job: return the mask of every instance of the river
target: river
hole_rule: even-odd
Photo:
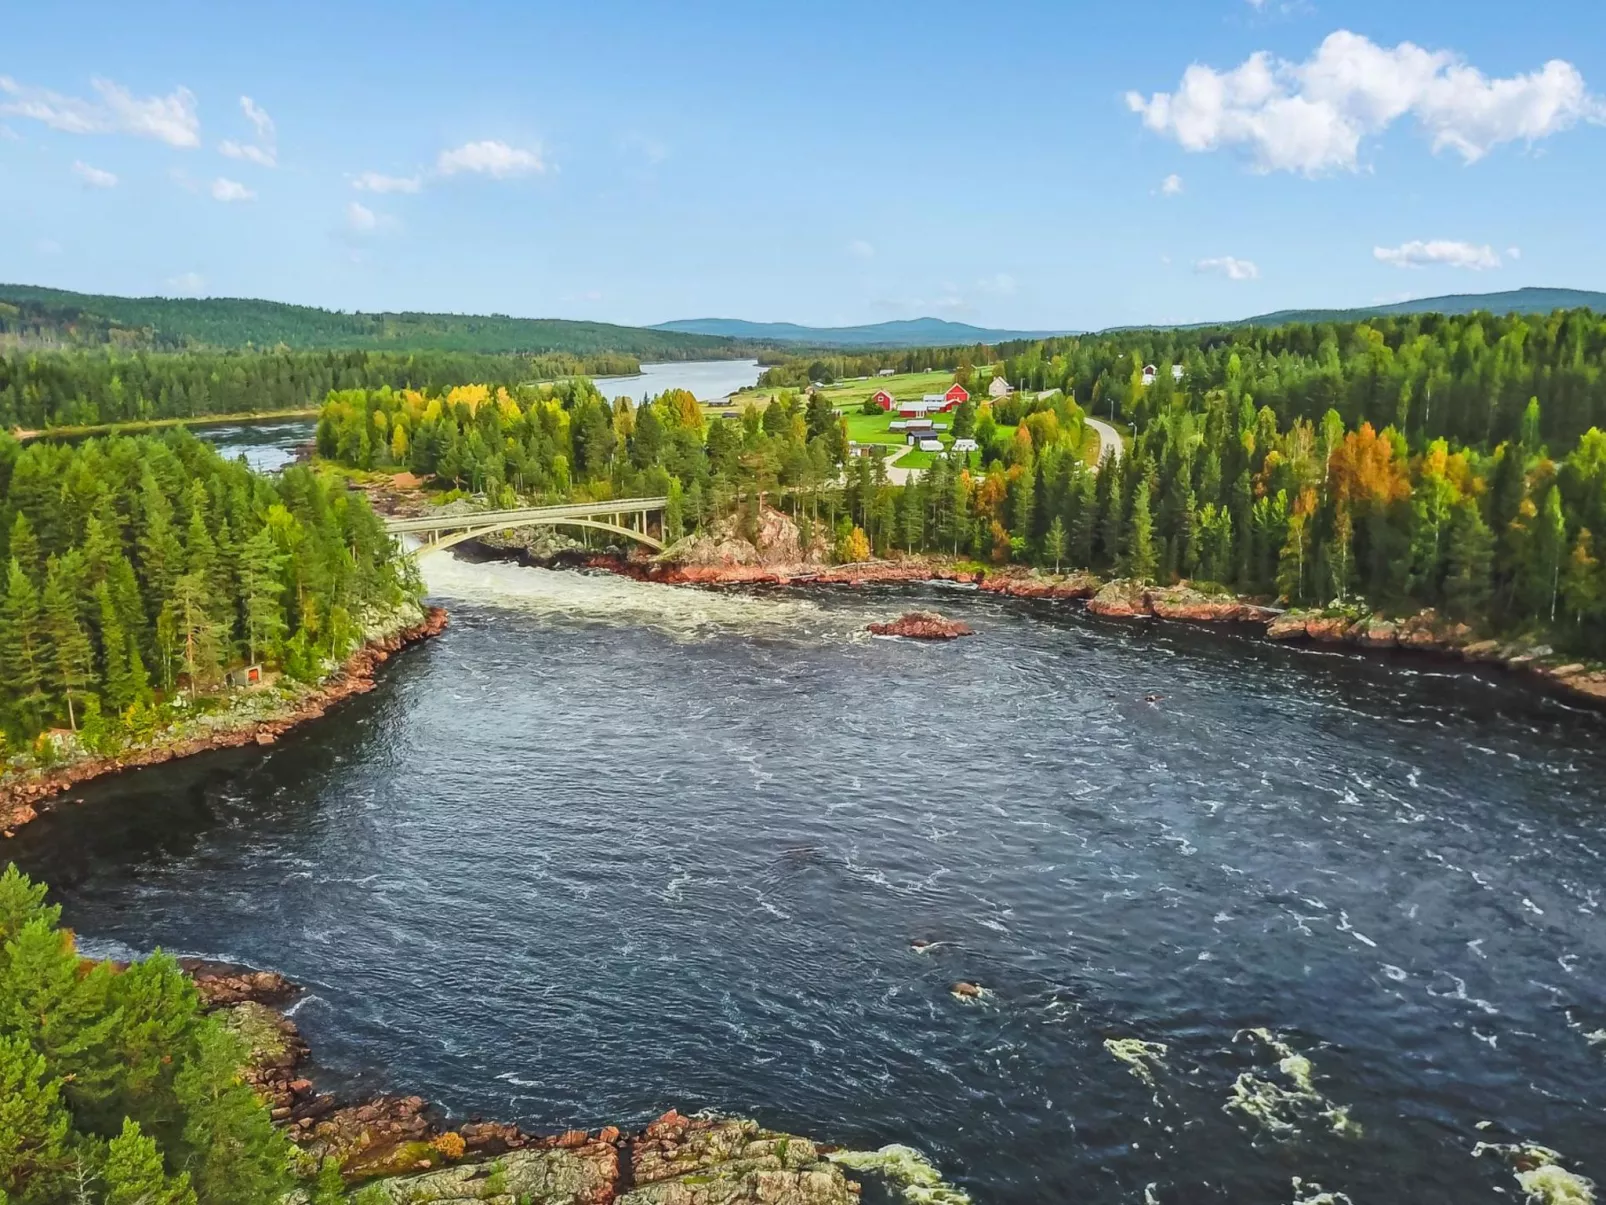
[[[1579,1173],[1606,1180],[1606,1021],[1606,721],[1517,685],[1411,658],[1285,648],[1236,631],[1098,620],[1070,607],[929,588],[860,593],[713,593],[441,557],[428,560],[430,589],[454,611],[449,633],[391,663],[378,689],[267,750],[231,750],[97,784],[7,845],[27,870],[49,880],[88,950],[108,954],[161,947],[281,969],[310,989],[296,1015],[333,1083],[418,1092],[448,1108],[555,1129],[641,1121],[672,1105],[733,1111],[835,1143],[918,1145],[979,1202],[1288,1203],[1324,1188],[1364,1205],[1520,1201],[1512,1169],[1477,1142],[1542,1142]],[[941,646],[865,637],[864,622],[931,604],[974,625],[975,638]],[[988,989],[980,1001],[950,994],[960,980]],[[1236,1084],[1261,1117],[1231,1107]]]
[[[672,389],[690,390],[700,401],[718,401],[744,387],[756,384],[762,371],[756,360],[688,361],[641,365],[641,373],[637,376],[596,378],[593,383],[609,400],[626,395],[637,402]]]

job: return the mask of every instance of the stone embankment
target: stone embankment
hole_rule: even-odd
[[[470,1122],[455,1129],[443,1128],[420,1096],[387,1096],[347,1105],[317,1090],[304,1069],[310,1054],[293,1021],[279,1010],[298,993],[281,975],[199,962],[185,963],[205,1002],[243,1040],[249,1053],[244,1075],[268,1102],[274,1119],[313,1161],[337,1160],[349,1185],[364,1184],[364,1201],[417,1205],[481,1202],[506,1205],[857,1205],[860,1187],[810,1139],[763,1129],[752,1120],[684,1116],[672,1109],[639,1131],[627,1133],[614,1126],[542,1137],[499,1122]]]
[[[0,834],[9,837],[19,827],[37,818],[41,806],[54,797],[92,779],[219,749],[255,744],[271,745],[292,728],[322,716],[336,704],[374,689],[379,668],[398,651],[442,633],[448,622],[447,613],[439,607],[422,612],[414,608],[415,622],[375,637],[352,654],[334,673],[316,686],[286,691],[253,690],[241,693],[238,707],[160,732],[152,742],[109,757],[86,757],[55,768],[23,772],[0,782]]]

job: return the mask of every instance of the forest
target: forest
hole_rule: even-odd
[[[733,420],[707,416],[689,395],[670,393],[640,407],[604,399],[584,381],[531,388],[464,387],[441,394],[385,389],[331,394],[318,426],[319,453],[354,467],[397,467],[499,501],[669,494],[671,538],[766,496],[830,539],[839,558],[924,550],[989,562],[1080,568],[1166,582],[1188,579],[1300,605],[1370,607],[1397,613],[1432,606],[1490,632],[1537,631],[1578,652],[1606,654],[1606,388],[1606,322],[1581,311],[1529,322],[1519,318],[1379,319],[1376,323],[1221,332],[1140,332],[1010,346],[998,365],[959,361],[956,374],[976,382],[1000,373],[1025,392],[956,415],[981,445],[964,463],[943,459],[905,488],[888,484],[876,460],[848,459],[842,420],[821,398],[787,392]],[[1096,472],[1081,460],[1081,417],[1093,408],[1133,430],[1130,454]],[[1145,363],[1161,370],[1145,384]]]
[[[134,298],[84,294],[29,285],[0,284],[0,348],[10,342],[24,347],[91,346],[104,342],[155,349],[270,349],[411,352],[434,351],[488,355],[613,354],[654,361],[748,357],[754,347],[732,339],[584,321],[515,318],[504,315],[345,312],[262,300],[230,298]]]
[[[172,957],[159,953],[125,968],[82,960],[56,906],[45,903],[45,891],[10,866],[0,873],[0,1202],[22,1205],[99,1202],[103,1205],[254,1205],[278,1199],[294,1187],[291,1145],[272,1125],[267,1107],[238,1073],[247,1055],[242,1041],[202,1009],[199,994]],[[332,1162],[308,1187],[310,1205],[331,1205],[341,1199],[338,1172]]]
[[[331,390],[381,387],[438,389],[469,382],[507,384],[577,375],[628,375],[640,370],[634,357],[612,353],[587,355],[502,356],[461,352],[287,351],[265,352],[187,352],[168,354],[137,352],[20,353],[0,356],[0,429],[40,429],[157,419],[304,409],[317,406]]]
[[[269,478],[225,459],[184,431],[157,438],[107,438],[71,445],[41,441],[24,447],[0,434],[0,737],[0,759],[24,749],[47,764],[62,751],[56,729],[90,753],[107,754],[151,737],[173,717],[203,708],[230,668],[248,662],[279,669],[296,681],[315,681],[360,641],[365,625],[393,611],[417,592],[413,576],[364,498],[299,466]]]

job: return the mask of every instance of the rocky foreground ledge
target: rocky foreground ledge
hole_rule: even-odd
[[[228,709],[180,722],[158,733],[152,741],[109,757],[85,757],[56,768],[25,771],[0,779],[0,836],[10,837],[17,828],[37,818],[42,803],[87,781],[128,770],[145,767],[213,750],[250,745],[272,745],[291,728],[321,717],[336,704],[374,689],[379,668],[397,652],[443,632],[449,620],[445,610],[438,607],[423,610],[417,607],[371,638],[317,686],[258,688],[239,692]]]
[[[350,1104],[317,1090],[305,1067],[311,1052],[283,1008],[300,993],[280,975],[191,960],[183,963],[206,1003],[244,1042],[250,1054],[243,1074],[268,1103],[273,1117],[314,1167],[332,1159],[339,1164],[354,1201],[366,1205],[612,1205],[858,1205],[861,1187],[843,1168],[880,1176],[909,1200],[939,1205],[969,1205],[966,1193],[944,1183],[934,1167],[910,1147],[890,1146],[878,1151],[842,1151],[799,1136],[771,1131],[748,1119],[683,1115],[672,1109],[636,1132],[613,1127],[536,1137],[505,1123],[475,1121],[451,1130],[438,1124],[423,1098],[415,1096],[385,1096]],[[286,1205],[306,1205],[299,1196]]]

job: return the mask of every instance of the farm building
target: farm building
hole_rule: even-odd
[[[994,399],[1000,399],[1008,396],[1013,392],[1013,388],[1005,378],[1001,376],[993,378],[988,388],[989,396]]]
[[[919,439],[917,446],[919,451],[939,453],[943,451],[943,445],[939,439],[932,437]]]
[[[883,388],[876,391],[872,396],[872,400],[884,411],[890,411],[897,402],[888,390]]]
[[[976,440],[971,438],[959,438],[953,442],[951,450],[957,453],[968,453],[977,451],[979,446]]]

